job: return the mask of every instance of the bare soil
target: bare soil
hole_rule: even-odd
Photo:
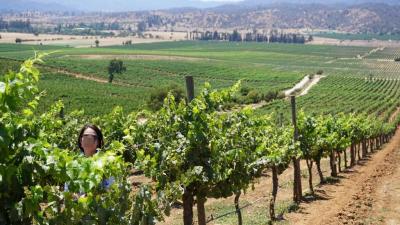
[[[58,73],[73,77],[79,79],[92,81],[100,83],[108,83],[108,80],[103,78],[96,77],[95,75],[81,73],[73,72],[68,70],[55,68],[52,67],[42,66],[43,67],[50,71],[54,73]],[[148,86],[138,83],[126,83],[117,81],[113,81],[112,84],[113,85],[128,87],[135,87],[152,88],[152,86]]]
[[[397,107],[397,108],[391,115],[389,119],[389,122],[392,122],[396,119],[400,112],[400,107]]]
[[[122,45],[122,43],[130,40],[133,44],[159,42],[168,41],[185,40],[186,33],[178,32],[158,32],[147,32],[155,37],[156,35],[160,38],[149,38],[127,37],[112,37],[90,36],[67,35],[47,34],[40,34],[36,37],[34,34],[26,33],[0,32],[1,37],[0,43],[15,43],[16,38],[19,38],[23,40],[22,44],[26,44],[37,45],[41,44],[46,45],[58,45],[62,46],[83,47],[95,47],[95,40],[98,39],[100,43],[100,46],[105,46]]]
[[[341,174],[340,182],[332,185],[326,185],[318,189],[317,192],[323,200],[301,204],[299,212],[288,214],[287,219],[289,223],[298,225],[305,224],[396,224],[400,224],[400,167],[397,163],[400,159],[400,133],[398,130],[395,135],[389,143],[381,150],[364,160],[357,166]]]

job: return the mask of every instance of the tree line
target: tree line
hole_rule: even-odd
[[[313,35],[306,36],[302,34],[296,33],[292,33],[278,32],[277,30],[273,30],[268,33],[260,33],[255,30],[251,32],[242,33],[237,30],[233,30],[232,32],[205,31],[191,31],[188,35],[188,39],[193,40],[198,40],[209,41],[213,40],[218,41],[243,42],[257,42],[280,43],[289,43],[304,44],[313,40]]]
[[[14,31],[17,32],[33,32],[34,29],[33,28],[31,23],[29,19],[25,21],[24,20],[20,20],[6,21],[1,18],[0,19],[0,30]]]

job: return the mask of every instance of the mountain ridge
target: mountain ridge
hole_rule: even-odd
[[[151,1],[145,0],[137,0],[133,1],[125,0],[113,0],[112,2],[107,0],[87,0],[83,1],[79,0],[15,0],[11,2],[8,0],[0,0],[0,10],[6,10],[23,11],[30,10],[49,11],[53,10],[64,11],[74,10],[81,11],[108,11],[113,12],[136,11],[159,10],[163,10],[175,8],[190,8],[207,9],[229,7],[249,7],[266,6],[276,4],[309,4],[338,5],[355,5],[367,3],[383,3],[391,5],[400,5],[400,1],[396,0],[286,0],[282,1],[274,0],[245,0],[241,1],[223,0],[222,1],[214,0],[207,1],[203,0],[188,0],[184,1],[180,0],[171,0],[167,1],[163,0],[155,0]]]

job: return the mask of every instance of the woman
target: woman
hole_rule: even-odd
[[[80,131],[77,143],[83,155],[87,157],[91,157],[95,154],[97,154],[104,145],[103,136],[101,130],[97,126],[90,124],[86,124]],[[97,212],[100,216],[97,220],[97,224],[107,224],[107,219],[111,214],[112,212],[98,205]],[[101,186],[104,190],[108,190],[115,181],[113,177],[107,179],[103,179]],[[89,215],[87,215],[82,218],[82,221],[85,221],[84,224],[94,224],[96,220],[95,218]],[[83,197],[87,194],[81,192],[78,194],[73,194],[74,199],[77,200],[81,197]],[[66,183],[63,190],[68,191],[68,186]]]
[[[97,153],[98,149],[102,148],[103,144],[104,144],[103,140],[103,136],[100,130],[97,126],[91,124],[87,124],[81,129],[80,134],[78,138],[78,146],[82,152],[86,157],[90,157]]]
[[[90,157],[97,153],[101,149],[104,144],[103,137],[101,130],[95,125],[89,124],[87,124],[81,129],[80,134],[78,138],[78,146],[82,152],[86,157]],[[102,185],[103,188],[107,189],[114,183],[114,179],[115,178],[111,177],[108,179],[103,180]]]
[[[78,139],[78,146],[83,154],[87,157],[91,157],[95,154],[98,153],[104,144],[103,137],[101,130],[96,126],[91,124],[86,124],[81,130]],[[111,177],[108,179],[104,179],[101,186],[106,189],[107,189],[114,183],[114,179],[115,178]],[[68,191],[68,185],[64,185],[64,190]],[[83,192],[79,194],[83,195]]]

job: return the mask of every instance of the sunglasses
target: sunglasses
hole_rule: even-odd
[[[88,134],[84,134],[83,136],[82,134],[82,138],[85,140],[93,140],[93,141],[97,139],[97,135]]]

